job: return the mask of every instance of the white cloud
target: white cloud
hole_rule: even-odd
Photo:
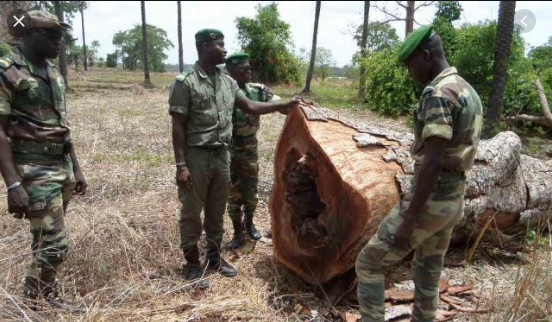
[[[197,30],[204,28],[219,28],[225,33],[227,48],[230,53],[239,50],[235,20],[239,16],[253,17],[256,11],[255,7],[257,3],[265,4],[270,2],[235,1],[231,2],[210,1],[188,2],[182,1],[182,14],[184,57],[185,63],[193,63],[196,59],[194,35]],[[323,1],[319,26],[318,46],[328,48],[339,66],[350,63],[352,55],[357,49],[351,34],[346,33],[350,25],[362,24],[364,1]],[[112,38],[115,32],[132,28],[136,24],[141,24],[140,2],[108,1],[92,1],[85,13],[86,37],[88,44],[97,39],[101,44],[100,55],[104,57],[108,53],[113,52]],[[287,2],[279,2],[279,9],[282,19],[290,24],[296,49],[303,48],[308,51],[311,49],[315,1],[301,1]],[[166,30],[170,40],[174,43],[175,47],[167,51],[169,64],[178,62],[177,17],[177,1],[146,1],[146,17],[148,23]],[[538,45],[547,41],[552,34],[552,2],[518,2],[517,9],[530,9],[537,17],[537,24],[533,31],[522,35],[530,45]],[[498,1],[487,2],[483,1],[472,2],[462,1],[463,11],[461,23],[474,23],[478,21],[496,19],[498,12]],[[422,24],[429,24],[433,18],[435,6],[421,8],[416,14],[416,20]],[[80,14],[76,14],[73,24],[75,37],[81,38],[81,27]],[[370,21],[386,19],[384,14],[374,8],[370,8]],[[402,39],[404,32],[404,22],[391,22]],[[392,8],[396,7],[393,2],[378,1],[378,4]],[[396,13],[404,15],[397,7]]]

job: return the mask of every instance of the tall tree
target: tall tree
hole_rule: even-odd
[[[413,29],[414,23],[418,24],[415,19],[415,15],[416,11],[423,7],[428,7],[432,5],[436,1],[424,1],[420,4],[416,6],[416,1],[406,1],[406,3],[403,1],[396,1],[396,4],[401,8],[405,10],[405,15],[403,16],[389,9],[385,6],[381,7],[376,4],[375,3],[374,7],[385,14],[388,19],[384,22],[397,21],[405,21],[405,38]]]
[[[362,34],[360,44],[360,50],[362,59],[366,58],[367,54],[367,49],[368,27],[369,15],[370,1],[364,1],[364,17],[362,27]],[[366,74],[366,70],[365,66],[361,61],[360,65],[360,69],[359,88],[358,97],[363,103],[365,99]]]
[[[313,36],[311,55],[309,67],[306,80],[305,86],[302,92],[305,93],[309,93],[310,89],[311,81],[313,76],[316,53],[317,38],[318,30],[319,18],[321,5],[321,1],[316,1],[315,16]]]
[[[83,54],[83,62],[84,70],[87,71],[88,71],[87,52],[85,37],[85,32],[84,13],[83,15],[84,7],[84,3],[81,2],[80,9],[81,18],[82,28]]]
[[[367,38],[365,47],[368,52],[376,52],[391,48],[398,44],[399,40],[399,37],[395,29],[391,26],[389,22],[379,22],[369,22],[367,30]],[[362,48],[362,41],[363,25],[359,25],[353,37],[356,41],[359,48]]]
[[[178,47],[179,55],[179,72],[182,73],[184,69],[183,54],[182,33],[182,27],[181,6],[181,1],[179,0],[177,1],[178,15],[178,43],[179,49]]]
[[[145,79],[144,80],[144,84],[147,86],[152,86],[151,82],[148,61],[148,42],[147,35],[146,18],[145,5],[145,1],[141,1],[141,7],[142,27],[143,49],[143,59],[144,75]]]
[[[514,20],[516,1],[500,1],[499,12],[496,34],[495,56],[493,66],[493,81],[488,100],[488,106],[485,115],[485,119],[483,133],[483,138],[489,138],[497,133],[504,107],[503,103],[507,77],[512,40],[514,29]]]
[[[59,58],[59,68],[63,78],[66,86],[68,86],[67,73],[68,73],[67,58],[67,53],[66,38],[68,37],[63,37],[62,41],[61,42]],[[63,9],[59,1],[55,1],[54,4],[55,11],[58,18],[60,22],[64,22],[64,16]]]

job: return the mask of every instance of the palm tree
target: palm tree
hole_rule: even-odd
[[[147,37],[146,18],[145,5],[145,1],[141,1],[141,9],[142,25],[143,47],[143,62],[145,81],[144,79],[144,84],[149,87],[152,86],[150,76],[148,62],[148,41]]]
[[[302,92],[305,93],[310,93],[310,86],[313,75],[314,70],[314,66],[316,54],[316,50],[317,38],[319,18],[320,15],[321,1],[316,1],[315,17],[313,37],[312,47],[309,67],[307,75],[306,82],[305,86]]]
[[[485,123],[483,133],[483,138],[489,138],[497,132],[504,107],[503,100],[507,78],[507,74],[509,63],[509,58],[511,50],[511,45],[514,29],[514,20],[516,1],[500,1],[498,21],[496,34],[495,57],[493,67],[493,81],[491,90],[489,94],[487,110],[485,114]]]
[[[67,73],[68,66],[67,65],[67,56],[66,41],[66,37],[64,37],[61,42],[59,58],[59,66],[60,72],[64,80],[66,86],[68,86]],[[55,12],[60,22],[64,22],[64,15],[62,7],[60,3],[60,1],[53,1]]]
[[[79,10],[80,9],[82,25],[82,29],[83,45],[83,54],[84,64],[83,62],[84,70],[88,72],[87,54],[85,36],[85,28],[83,10],[84,4],[85,3],[81,2],[80,6]]]
[[[368,23],[369,11],[370,5],[370,1],[364,1],[364,16],[362,32],[361,41],[361,58],[366,58],[367,54],[367,49]],[[366,72],[365,66],[361,61],[360,66],[359,92],[358,96],[362,103],[365,100]]]
[[[179,72],[182,73],[184,68],[183,57],[182,33],[182,27],[181,6],[181,0],[177,1],[178,15],[178,41],[179,49],[178,47],[179,53]]]

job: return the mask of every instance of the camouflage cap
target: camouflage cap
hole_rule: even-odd
[[[225,61],[227,67],[230,66],[234,66],[245,62],[249,60],[250,56],[249,54],[245,53],[234,53],[226,58]]]
[[[28,12],[31,21],[31,25],[29,29],[38,29],[38,28],[59,30],[64,31],[72,31],[72,26],[64,22],[60,22],[56,16],[50,13],[42,11],[37,10],[33,10]],[[9,27],[8,31],[10,35],[16,38],[22,38],[24,31],[16,31],[10,28]]]
[[[220,30],[214,29],[203,29],[198,31],[195,35],[195,41],[198,42],[205,42],[213,40],[217,40],[224,39],[224,35]]]
[[[411,32],[406,38],[402,44],[398,56],[399,62],[405,62],[415,51],[422,41],[429,37],[433,29],[432,25],[424,26],[417,29]]]

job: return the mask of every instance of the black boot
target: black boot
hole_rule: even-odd
[[[242,224],[241,217],[239,218],[232,218],[232,222],[234,230],[234,234],[233,238],[227,245],[227,249],[232,250],[232,249],[236,249],[242,246],[245,242],[244,229]]]
[[[208,268],[218,271],[222,275],[228,277],[232,277],[237,275],[237,270],[225,261],[220,255],[220,243],[216,243],[208,242],[207,258],[206,259]]]
[[[189,280],[194,281],[198,280],[197,286],[201,288],[206,288],[210,287],[208,279],[205,278],[203,269],[201,267],[199,257],[199,250],[197,246],[193,246],[183,250],[185,259],[186,259],[187,263],[184,269],[184,277]]]
[[[258,240],[261,239],[261,235],[253,223],[253,214],[246,214],[244,220],[244,227],[250,238],[254,240]]]
[[[85,305],[72,303],[63,299],[60,295],[59,286],[58,282],[56,278],[56,270],[54,269],[43,268],[41,274],[41,284],[43,284],[42,290],[42,295],[51,306],[69,312],[77,314],[84,314],[88,311]]]

